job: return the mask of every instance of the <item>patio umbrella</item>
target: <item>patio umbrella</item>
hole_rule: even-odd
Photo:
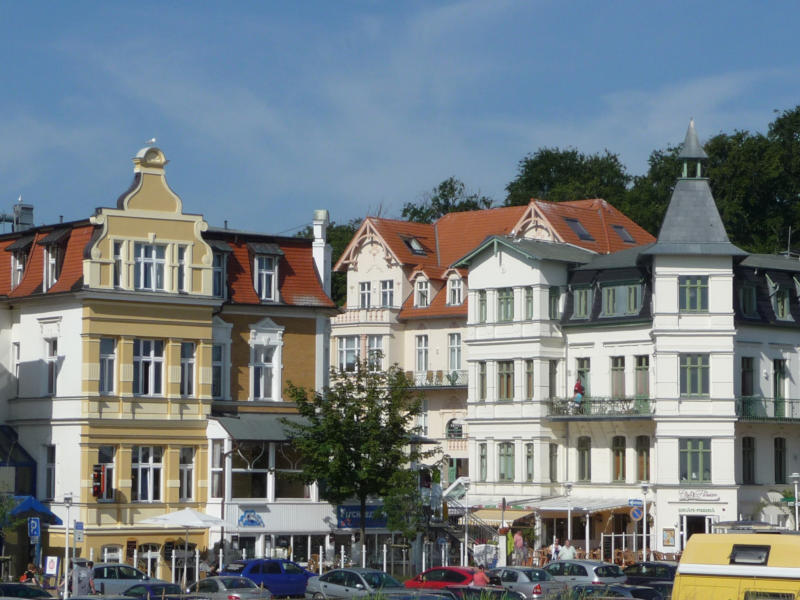
[[[208,529],[212,527],[223,526],[225,522],[219,518],[187,508],[179,511],[172,512],[142,520],[139,524],[147,524],[162,525],[168,527],[181,527],[185,529],[185,557],[188,557],[188,543],[189,529]],[[184,564],[182,588],[186,589],[186,564]]]

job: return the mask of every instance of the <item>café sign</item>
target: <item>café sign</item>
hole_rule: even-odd
[[[717,502],[721,500],[718,492],[708,490],[692,489],[683,489],[678,492],[680,502]]]

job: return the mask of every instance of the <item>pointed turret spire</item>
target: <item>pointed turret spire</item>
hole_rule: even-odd
[[[696,163],[696,178],[701,178],[701,167],[702,161],[707,159],[708,157],[699,142],[694,125],[694,120],[691,118],[682,147],[681,151],[677,157],[683,159],[683,178],[689,178],[689,163]]]

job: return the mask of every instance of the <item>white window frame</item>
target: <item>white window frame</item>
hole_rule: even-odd
[[[337,338],[338,356],[338,365],[340,370],[344,372],[356,372],[359,359],[360,343],[359,336],[340,336]]]
[[[255,286],[259,299],[266,301],[277,301],[276,289],[278,277],[278,257],[273,255],[266,255],[263,254],[255,256],[254,261]]]
[[[12,253],[12,288],[18,286],[21,282],[24,275],[25,266],[29,255],[29,251],[25,249],[17,250]]]
[[[414,306],[421,308],[428,307],[430,302],[430,285],[428,280],[423,278],[418,278],[415,284],[415,299]]]
[[[394,280],[381,280],[381,303],[382,307],[389,308],[394,306]]]
[[[57,338],[47,338],[45,341],[47,373],[47,395],[53,396],[57,396],[58,364],[58,342]]]
[[[133,446],[131,450],[131,502],[144,503],[162,502],[163,493],[163,481],[162,483],[164,449],[160,446]],[[146,483],[146,489],[142,495],[142,487]],[[143,456],[147,460],[142,460]],[[155,459],[158,454],[158,460]]]
[[[416,360],[415,363],[417,372],[424,372],[428,370],[429,364],[429,344],[428,335],[415,335]]]
[[[209,498],[223,498],[225,494],[225,485],[224,481],[225,471],[225,463],[227,459],[225,451],[225,439],[212,439],[210,445],[210,455],[209,459],[210,467],[210,477]]]
[[[133,367],[134,371],[133,382],[133,392],[135,396],[163,396],[164,362],[164,340],[144,339],[133,339]],[[156,351],[160,347],[160,353]]]
[[[99,343],[99,364],[100,370],[98,388],[100,395],[112,395],[116,389],[115,380],[116,339],[112,338],[100,338]],[[109,343],[111,347],[109,352],[107,347]]]
[[[227,279],[226,275],[227,261],[227,252],[213,252],[212,279],[212,293],[215,297],[222,298],[227,298]]]
[[[179,501],[190,501],[194,499],[194,479],[196,449],[190,445],[179,449]]]
[[[123,241],[112,241],[113,263],[112,286],[115,288],[120,288],[123,284],[123,261],[122,257],[123,247]]]
[[[195,394],[195,377],[196,355],[196,344],[193,342],[181,342],[180,347],[180,395],[183,397],[193,397]]]
[[[258,401],[282,401],[281,381],[282,377],[282,353],[284,328],[279,326],[269,318],[264,318],[253,327],[250,332],[250,399]],[[264,384],[266,380],[264,376],[268,371],[272,380],[269,383],[269,389],[265,389]],[[271,354],[271,362],[261,362],[268,356],[264,353],[268,350]],[[259,377],[259,397],[256,397],[256,391],[255,386],[257,377]]]
[[[102,445],[98,450],[98,464],[105,466],[105,479],[103,492],[97,501],[113,501],[115,497],[114,490],[114,480],[116,452],[116,447],[112,445]],[[103,456],[103,449],[106,449],[106,456]]]
[[[448,336],[448,345],[449,369],[451,372],[461,370],[462,360],[462,356],[461,333],[450,333]]]
[[[383,335],[367,335],[367,345],[368,367],[370,372],[377,372],[383,370],[383,359],[384,355],[383,346]]]
[[[363,281],[359,283],[359,308],[364,309],[370,308],[371,304],[371,282],[367,281]]]
[[[167,246],[163,244],[157,244],[141,242],[134,243],[135,265],[134,287],[138,290],[151,291],[164,291],[166,287],[165,279],[166,257]],[[146,282],[149,278],[149,284]]]
[[[231,335],[233,325],[224,321],[219,317],[215,316],[212,321],[212,370],[211,374],[212,392],[212,398],[217,399],[225,399],[230,397],[230,357]],[[219,376],[218,394],[215,394],[215,378]],[[219,356],[215,357],[215,347],[219,347],[221,351]]]
[[[51,244],[44,247],[44,268],[43,285],[44,291],[49,290],[56,282],[60,274],[60,256],[62,249],[60,245],[56,244]]]
[[[448,305],[460,305],[463,301],[463,282],[461,278],[450,278],[448,281]]]
[[[189,249],[189,245],[177,245],[177,289],[179,293],[187,293],[189,290],[188,279],[189,281],[189,272],[187,260]]]

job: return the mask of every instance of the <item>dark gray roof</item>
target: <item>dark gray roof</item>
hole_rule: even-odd
[[[12,252],[18,250],[22,250],[30,246],[33,241],[35,237],[34,233],[29,235],[25,235],[19,238],[4,249],[7,251]]]
[[[591,261],[577,267],[575,270],[589,270],[614,269],[633,267],[637,266],[641,256],[655,244],[653,243],[622,250],[609,254],[595,256]]]
[[[304,418],[297,414],[269,413],[245,414],[241,417],[214,417],[231,436],[234,440],[245,441],[284,441],[289,438],[282,422],[284,418],[292,422],[303,424],[307,422]]]
[[[256,254],[273,255],[282,256],[284,253],[278,245],[274,243],[252,242],[248,242],[248,247]]]
[[[678,157],[686,159],[707,159],[708,157],[699,142],[695,129],[693,120],[690,120],[690,123],[686,133],[685,139],[683,143],[682,149]]]
[[[497,244],[502,245],[510,251],[518,253],[526,257],[541,260],[552,260],[571,263],[584,263],[592,259],[597,254],[570,244],[550,242],[529,239],[500,236],[490,236],[468,254],[453,263],[454,267],[467,266],[480,253],[489,246]]]
[[[763,254],[751,254],[741,261],[740,265],[744,267],[777,270],[782,270],[796,272],[800,272],[800,260],[795,257],[790,257],[781,255]]]
[[[213,250],[220,252],[228,253],[232,252],[232,248],[226,241],[213,239],[206,239],[206,242],[211,246]]]
[[[643,254],[660,255],[666,254],[746,256],[747,253],[730,243],[708,183],[707,179],[678,179],[656,242]]]

